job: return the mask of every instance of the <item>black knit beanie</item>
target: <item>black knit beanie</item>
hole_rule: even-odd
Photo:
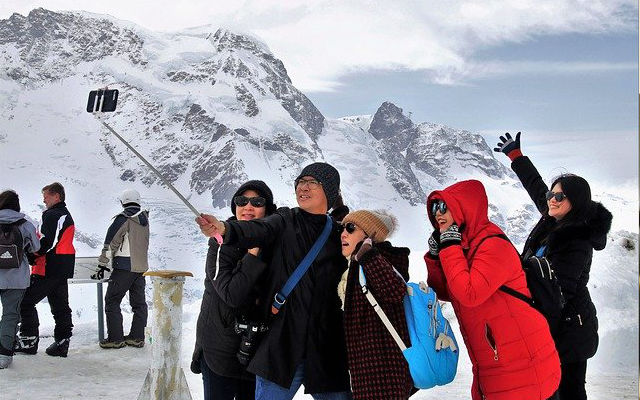
[[[301,178],[305,176],[310,176],[322,183],[322,187],[326,196],[328,209],[332,209],[340,193],[340,175],[336,168],[327,163],[317,162],[306,166],[294,182],[294,189],[295,187],[295,183]]]
[[[248,190],[253,190],[257,192],[260,196],[265,198],[266,202],[265,207],[265,215],[269,215],[276,211],[276,207],[273,200],[273,195],[271,190],[266,183],[260,180],[250,180],[241,185],[235,193],[233,197],[231,203],[231,207],[232,215],[235,216],[236,206],[233,198],[242,195],[242,193]]]

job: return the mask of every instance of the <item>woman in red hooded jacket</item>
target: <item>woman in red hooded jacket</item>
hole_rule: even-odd
[[[435,191],[428,196],[427,205],[429,218],[435,230],[429,240],[429,251],[425,256],[428,272],[428,284],[435,289],[440,298],[451,302],[460,324],[460,329],[473,366],[472,400],[537,400],[554,399],[561,376],[559,358],[545,318],[525,302],[498,289],[504,284],[530,297],[518,253],[508,241],[496,235],[505,235],[500,228],[487,218],[488,200],[483,186],[479,181],[470,180],[457,183],[441,191]]]

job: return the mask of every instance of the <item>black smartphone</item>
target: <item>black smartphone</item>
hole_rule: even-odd
[[[87,112],[93,113],[94,112],[111,112],[115,111],[118,97],[118,93],[119,93],[117,89],[99,89],[97,90],[93,90],[89,92],[87,107]]]

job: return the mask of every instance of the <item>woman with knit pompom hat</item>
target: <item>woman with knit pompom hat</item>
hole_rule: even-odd
[[[338,293],[343,302],[345,331],[352,390],[354,399],[380,400],[397,399],[407,399],[414,392],[413,384],[406,360],[390,333],[384,325],[363,293],[359,277],[360,265],[366,280],[366,286],[378,302],[404,342],[410,342],[404,314],[403,299],[406,292],[406,282],[409,278],[408,267],[409,248],[395,247],[385,240],[396,230],[397,220],[391,214],[380,210],[358,210],[346,215],[342,221],[342,254],[349,260],[350,264],[338,288]]]

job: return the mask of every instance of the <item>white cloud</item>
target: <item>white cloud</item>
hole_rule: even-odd
[[[468,60],[458,68],[441,69],[428,73],[430,81],[443,85],[458,85],[470,80],[476,80],[518,75],[532,76],[537,75],[562,75],[585,74],[606,72],[633,71],[638,69],[638,64],[630,62],[579,62],[519,61],[500,61],[478,62]]]
[[[491,0],[479,1],[401,0],[397,1],[375,0],[264,0],[222,1],[200,0],[180,1],[118,0],[96,3],[71,0],[26,1],[4,0],[0,6],[0,17],[5,18],[15,11],[25,14],[32,8],[40,6],[55,10],[82,10],[108,14],[131,21],[150,29],[167,31],[200,25],[224,26],[254,33],[265,41],[277,57],[283,60],[295,85],[305,91],[330,90],[338,86],[341,77],[350,72],[372,69],[393,69],[426,70],[435,83],[454,84],[463,78],[484,77],[502,72],[497,64],[475,64],[471,58],[477,50],[506,43],[525,41],[538,36],[571,33],[596,34],[637,30],[637,2],[630,0],[594,0],[586,2],[581,0]],[[517,69],[532,68],[539,71],[549,67],[541,64],[519,64]],[[566,65],[569,70],[579,65]],[[595,64],[587,68],[598,68]]]

